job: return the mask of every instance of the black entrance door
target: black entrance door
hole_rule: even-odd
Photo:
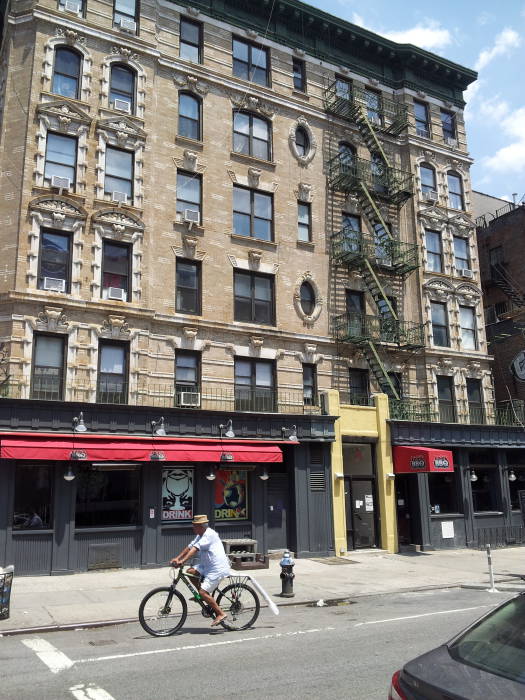
[[[376,546],[375,507],[374,482],[372,479],[357,479],[353,478],[351,481],[351,505],[353,525],[353,534],[354,548],[366,548]]]
[[[272,473],[267,483],[267,550],[285,549],[287,546],[287,522],[288,500],[288,476],[284,473]]]

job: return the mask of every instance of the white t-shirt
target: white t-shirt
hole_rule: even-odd
[[[203,534],[196,537],[190,542],[189,547],[196,547],[199,551],[199,557],[198,568],[203,577],[210,576],[215,577],[228,575],[231,567],[230,562],[225,552],[224,547],[216,531],[208,527]]]

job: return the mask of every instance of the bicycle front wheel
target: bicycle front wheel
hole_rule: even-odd
[[[245,584],[231,584],[219,591],[217,598],[217,603],[224,611],[229,616],[220,624],[225,628],[231,630],[243,630],[252,626],[258,618],[260,610],[260,602],[256,593],[252,588]]]
[[[183,625],[187,616],[187,603],[183,596],[180,592],[169,587],[159,587],[149,592],[142,600],[139,607],[139,621],[144,630],[151,635],[159,637],[174,635]]]

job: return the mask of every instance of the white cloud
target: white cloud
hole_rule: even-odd
[[[478,79],[478,80],[470,84],[463,94],[466,105],[464,112],[464,117],[467,122],[472,120],[476,115],[476,103],[477,105],[476,97],[482,86],[484,81]]]
[[[499,199],[501,199],[510,202],[514,200],[508,195],[504,194],[505,195],[500,195]]]
[[[498,118],[498,109],[494,112],[495,120],[499,125],[503,133],[508,137],[509,144],[499,149],[493,155],[483,159],[482,165],[490,171],[498,173],[521,173],[525,172],[525,106],[510,112],[507,107],[506,116]],[[503,109],[500,105],[499,110]]]
[[[352,23],[358,26],[363,27],[365,26],[364,18],[356,12],[353,12],[351,22],[352,20]]]
[[[483,100],[479,106],[479,114],[486,119],[488,119],[498,124],[506,117],[510,110],[508,103],[504,100],[499,99],[496,95],[495,97]]]
[[[521,39],[518,33],[514,30],[510,28],[504,28],[496,37],[492,47],[481,51],[475,64],[475,69],[479,71],[486,67],[495,57],[509,53],[513,49],[519,47],[521,44]]]
[[[425,49],[432,50],[442,49],[450,44],[452,40],[452,36],[450,31],[442,26],[437,22],[433,20],[428,20],[424,23],[420,23],[410,28],[404,30],[385,32],[385,36],[390,39],[399,43],[410,43],[421,47]]]

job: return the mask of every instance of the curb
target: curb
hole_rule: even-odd
[[[0,638],[25,634],[39,634],[64,631],[79,631],[139,622],[137,617],[119,619],[48,625],[0,630]],[[481,590],[485,589],[484,585],[454,583],[441,585],[430,585],[397,589],[393,591],[351,594],[323,599],[325,604],[319,608],[346,603],[351,603],[353,599],[375,597],[421,591],[440,590],[471,587]],[[315,607],[319,599],[296,600],[290,599],[285,601],[274,601],[278,607],[306,606]],[[188,615],[199,615],[201,611],[190,611]],[[261,601],[261,608],[269,607]],[[279,597],[279,593],[272,596]]]

